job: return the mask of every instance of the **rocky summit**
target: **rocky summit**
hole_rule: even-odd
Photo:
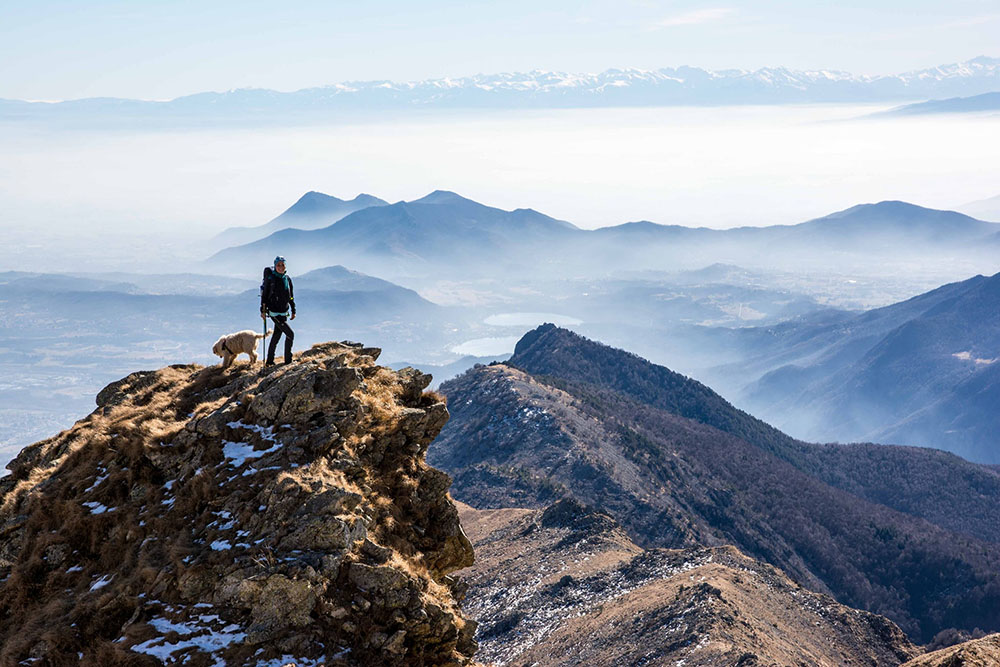
[[[396,372],[375,364],[379,350],[351,343],[325,343],[303,353],[291,364],[266,369],[241,363],[227,370],[185,365],[132,374],[100,391],[97,410],[65,432],[23,449],[0,484],[0,664],[91,665],[468,665],[475,650],[475,623],[464,618],[457,606],[461,587],[449,574],[473,563],[473,552],[448,493],[450,477],[424,463],[425,449],[449,418],[440,397],[424,391],[431,377],[409,368]]]

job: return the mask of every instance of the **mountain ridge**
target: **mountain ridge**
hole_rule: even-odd
[[[226,228],[212,239],[216,245],[228,245],[251,242],[286,228],[314,229],[331,224],[358,210],[373,206],[386,206],[388,202],[368,194],[362,193],[349,200],[345,200],[316,191],[309,191],[303,195],[291,206],[269,222],[258,226]]]
[[[873,116],[907,116],[946,113],[972,113],[995,112],[1000,111],[1000,92],[990,92],[968,97],[956,97],[945,99],[932,100],[925,102],[907,105],[876,114]]]
[[[752,379],[740,393],[742,403],[812,439],[871,440],[939,447],[981,462],[1000,463],[995,434],[998,426],[989,409],[1000,394],[993,365],[1000,356],[1000,329],[995,312],[1000,302],[1000,273],[992,276],[978,276],[943,286],[903,302],[839,319],[836,323],[818,326],[793,320],[771,328],[742,330],[735,341],[748,351],[740,365]],[[970,418],[974,408],[980,419]],[[723,367],[714,374],[728,373]]]
[[[461,576],[470,587],[464,603],[468,613],[480,621],[480,659],[503,665],[539,664],[550,665],[675,665],[680,662],[707,666],[819,664],[857,664],[896,665],[918,652],[898,627],[881,617],[847,608],[792,583],[781,571],[747,557],[732,546],[691,548],[683,550],[641,549],[629,538],[613,518],[568,498],[538,510],[477,510],[459,503],[460,517],[477,553],[477,562]]]
[[[283,229],[252,243],[220,250],[206,261],[210,264],[220,266],[244,266],[249,257],[264,258],[277,248],[287,255],[296,254],[300,265],[312,266],[322,257],[327,265],[331,254],[342,263],[377,266],[387,258],[395,258],[422,271],[431,263],[441,260],[448,261],[456,255],[476,254],[522,263],[529,260],[516,257],[526,244],[576,234],[582,231],[571,224],[529,209],[504,210],[484,205],[449,191],[437,190],[419,199],[358,210],[327,226],[315,230]]]
[[[163,102],[108,98],[92,98],[54,103],[0,100],[0,113],[6,107],[9,117],[93,110],[158,116],[212,112],[243,115],[271,111],[314,113],[338,109],[397,109],[429,107],[481,108],[488,107],[554,108],[588,106],[816,102],[863,102],[978,94],[994,91],[1000,78],[1000,59],[982,56],[967,61],[891,75],[857,75],[831,70],[793,70],[783,67],[767,67],[754,70],[727,69],[709,70],[687,66],[654,69],[609,69],[595,75],[540,70],[401,82],[385,81],[351,81],[288,92],[252,88],[198,93]]]
[[[988,562],[1000,562],[996,502],[1000,497],[1000,478],[995,471],[945,455],[916,456],[907,448],[816,445],[797,441],[730,405],[705,386],[634,356],[548,325],[530,332],[508,363],[477,368],[440,386],[453,407],[452,420],[429,451],[429,461],[454,475],[453,497],[476,508],[539,507],[569,496],[613,515],[640,546],[678,548],[693,545],[733,544],[750,557],[773,564],[810,589],[833,594],[840,602],[886,615],[923,642],[948,626],[974,628],[1000,623],[984,600],[1000,597],[1000,584]],[[987,606],[962,606],[962,613],[934,609],[957,590]],[[947,484],[928,483],[931,468]],[[896,476],[915,480],[909,485],[896,483]]]
[[[957,212],[932,209],[897,201],[861,204],[815,219],[791,225],[715,229],[640,221],[587,230],[530,209],[504,210],[479,203],[452,192],[438,190],[414,201],[362,209],[318,230],[285,228],[257,241],[220,250],[205,260],[207,266],[235,271],[244,270],[248,262],[260,263],[280,252],[306,258],[306,268],[337,262],[375,272],[388,259],[398,260],[393,264],[394,278],[423,274],[432,265],[437,272],[480,273],[497,262],[516,270],[555,273],[593,271],[596,266],[611,271],[619,265],[607,262],[610,243],[622,268],[661,267],[665,256],[687,257],[705,255],[707,263],[745,261],[747,253],[789,254],[801,260],[816,256],[820,249],[874,255],[885,250],[904,248],[919,259],[944,247],[983,252],[995,246],[1000,248],[1000,224],[982,221]],[[490,261],[469,262],[470,252]],[[537,246],[542,242],[549,244],[549,253]]]

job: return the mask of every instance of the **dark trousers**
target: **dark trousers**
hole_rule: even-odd
[[[292,362],[292,348],[294,337],[294,333],[288,324],[286,316],[272,316],[271,318],[274,324],[274,329],[268,349],[266,363],[273,363],[277,344],[282,335],[285,334],[284,357],[285,364]]]

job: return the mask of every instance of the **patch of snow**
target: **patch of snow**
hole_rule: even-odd
[[[264,468],[257,469],[253,468],[249,468],[243,472],[241,476],[247,476],[261,472],[279,470],[283,469],[279,466],[272,466]]]
[[[229,441],[223,441],[223,454],[226,459],[231,461],[235,467],[241,467],[246,461],[256,459],[273,452],[282,447],[278,442],[268,449],[259,451],[254,449],[251,444]]]
[[[100,474],[95,480],[91,486],[84,490],[85,493],[92,491],[95,489],[110,476],[102,469],[103,474]]]
[[[93,583],[89,590],[92,592],[98,590],[99,590],[109,584],[113,579],[115,575],[104,575],[99,579]]]
[[[94,501],[83,502],[82,505],[89,508],[91,514],[102,514],[106,512],[114,511],[117,508],[109,508],[102,504],[98,502]]]
[[[66,570],[68,571],[65,572],[70,573],[79,572],[83,570],[82,566],[76,565]]]
[[[273,426],[265,427],[255,424],[247,424],[241,421],[235,421],[227,423],[227,426],[234,429],[240,428],[257,433],[261,438],[270,442],[275,443],[274,428]]]
[[[210,548],[214,551],[219,551],[228,550],[232,549],[232,545],[229,541],[221,540],[216,540],[211,543]]]
[[[171,643],[163,636],[154,638],[133,646],[131,650],[155,657],[165,663],[171,661],[173,654],[179,651],[197,649],[212,656],[217,667],[225,667],[225,661],[215,654],[245,639],[245,633],[239,631],[240,627],[234,623],[218,629],[213,629],[222,623],[217,615],[204,615],[198,617],[197,622],[179,623],[163,618],[152,618],[148,623],[164,636],[175,631],[178,635],[176,643]],[[182,663],[188,662],[186,656]]]
[[[295,657],[291,655],[282,655],[282,657],[256,663],[257,667],[283,667],[293,662],[298,667],[319,667],[325,663],[321,660],[313,660],[305,658]],[[346,649],[335,656],[335,658],[344,657],[349,653],[350,649]]]

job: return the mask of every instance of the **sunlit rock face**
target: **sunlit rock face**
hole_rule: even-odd
[[[423,392],[431,377],[410,369],[394,372],[375,363],[380,350],[347,343],[325,343],[303,353],[291,364],[267,369],[240,363],[229,369],[176,366],[131,375],[105,388],[97,397],[98,409],[66,432],[23,449],[0,484],[0,618],[0,664],[12,664],[34,658],[49,664],[156,664],[180,660],[193,664],[470,665],[476,627],[459,613],[450,572],[471,565],[474,555],[447,492],[451,479],[424,463],[425,449],[449,418],[446,407],[435,394]]]

